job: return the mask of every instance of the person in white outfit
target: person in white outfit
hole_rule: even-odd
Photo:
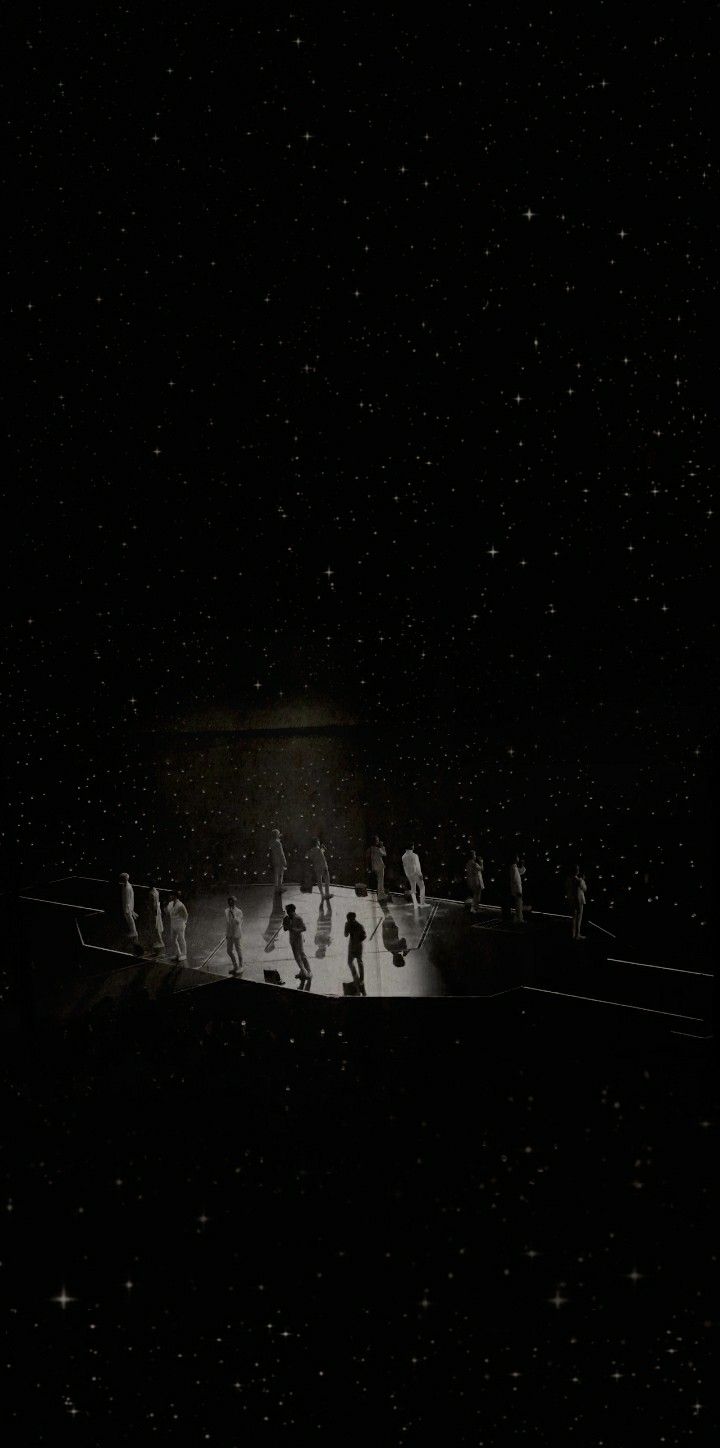
[[[188,917],[187,908],[179,897],[178,890],[174,890],[166,909],[170,927],[170,948],[169,952],[172,960],[181,961],[187,961],[186,928]]]
[[[164,949],[163,923],[159,892],[154,886],[149,889],[148,904],[150,947],[155,955]]]
[[[287,867],[287,862],[282,842],[280,830],[273,829],[269,847],[269,851],[273,873],[274,888],[278,892],[282,891],[284,874]]]
[[[514,923],[523,925],[523,878],[526,872],[525,866],[521,862],[518,856],[514,856],[509,870],[510,884],[510,894],[512,898],[514,917]]]
[[[330,891],[330,880],[329,871],[325,854],[319,839],[316,839],[307,857],[313,869],[320,896],[328,901],[332,898]]]
[[[237,906],[235,897],[229,896],[225,912],[227,953],[231,961],[232,974],[241,973],[243,969],[243,961],[241,943],[242,935],[243,911]]]
[[[421,869],[420,861],[412,843],[407,850],[403,853],[402,860],[403,869],[408,882],[413,905],[419,904],[422,908],[425,904],[425,884]],[[417,889],[419,898],[415,898]]]
[[[140,950],[137,926],[138,915],[134,907],[134,890],[127,872],[123,872],[119,875],[121,890],[121,904],[123,915],[127,928],[128,935],[133,947],[136,952]]]
[[[566,899],[571,915],[571,932],[573,940],[586,938],[581,934],[581,928],[584,906],[586,902],[587,885],[579,866],[575,865],[566,879]]]
[[[378,901],[382,902],[387,899],[384,878],[386,850],[378,835],[376,835],[368,850],[367,855],[370,867],[376,877],[377,887],[376,891]]]
[[[484,881],[482,873],[483,863],[482,859],[478,858],[473,849],[465,867],[465,878],[472,895],[471,912],[476,914],[480,911]]]

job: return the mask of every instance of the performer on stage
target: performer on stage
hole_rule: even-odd
[[[119,877],[121,888],[121,904],[123,915],[127,928],[128,935],[134,951],[137,954],[141,953],[136,922],[139,916],[134,908],[134,890],[127,872],[122,872]]]
[[[480,909],[484,884],[482,872],[483,861],[477,857],[476,852],[472,850],[465,867],[465,877],[472,896],[471,913],[478,913]]]
[[[148,904],[150,947],[154,954],[159,954],[164,948],[163,923],[159,892],[154,885],[149,891]]]
[[[513,912],[513,923],[524,925],[523,912],[523,878],[527,870],[517,854],[512,859],[509,872],[509,881]]]
[[[370,867],[376,877],[376,890],[378,902],[382,903],[387,898],[385,888],[384,878],[386,850],[377,834],[367,852],[367,856]]]
[[[311,982],[312,974],[303,946],[303,935],[306,930],[305,923],[297,913],[295,904],[288,904],[283,922],[283,929],[289,933],[290,942],[294,958],[299,967],[296,979]]]
[[[314,843],[308,854],[308,859],[312,866],[321,897],[329,901],[332,897],[330,893],[330,880],[329,871],[325,854],[318,837]]]
[[[571,932],[573,940],[586,938],[581,934],[581,928],[584,906],[586,902],[587,885],[579,866],[575,865],[567,877],[565,894],[571,915]]]
[[[243,973],[243,961],[241,943],[242,935],[243,913],[236,903],[235,897],[229,896],[225,912],[227,953],[231,961],[231,974]]]
[[[425,884],[421,869],[420,860],[414,849],[414,844],[411,843],[402,856],[403,869],[408,881],[412,903],[421,907],[425,906]],[[416,890],[418,891],[419,899],[416,898]]]
[[[284,874],[287,867],[287,863],[282,842],[281,834],[278,829],[273,829],[269,847],[269,851],[273,873],[274,887],[278,893],[282,891]]]
[[[366,938],[366,931],[362,925],[357,919],[355,912],[349,911],[347,916],[344,933],[348,940],[348,965],[354,980],[359,984],[364,995],[364,978],[363,943]]]
[[[187,961],[186,929],[188,918],[188,910],[180,898],[177,890],[173,890],[170,901],[166,907],[170,928],[170,951],[171,959],[180,962]]]

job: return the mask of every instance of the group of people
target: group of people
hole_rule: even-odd
[[[157,886],[149,887],[143,929],[151,953],[157,955],[165,950],[165,924],[169,931],[168,956],[177,963],[187,962],[188,909],[175,888],[163,910]],[[306,927],[294,904],[288,904],[282,918],[282,929],[288,933],[301,989],[309,989],[312,973],[302,944]],[[242,943],[243,913],[233,895],[229,895],[224,913],[226,947],[233,975],[243,973]],[[523,885],[527,869],[520,855],[514,854],[509,865],[507,894],[502,908],[507,917],[514,925],[524,925]],[[587,885],[579,864],[572,865],[565,880],[565,899],[570,912],[572,940],[580,940]],[[348,963],[355,986],[364,994],[363,944],[367,934],[352,910],[347,915],[344,931],[348,941]],[[402,855],[402,867],[413,907],[420,910],[426,906],[425,882],[419,857],[411,841]],[[322,909],[331,901],[329,866],[319,837],[315,839],[306,857],[311,876],[306,889],[317,883]],[[139,936],[134,890],[127,872],[120,873],[122,910],[133,951],[139,955],[145,954]],[[385,887],[386,847],[376,834],[365,855],[375,881],[377,900],[383,908],[390,898]],[[463,872],[470,894],[470,912],[476,915],[482,910],[484,860],[472,849]],[[287,863],[280,830],[273,829],[269,847],[274,889],[279,909]],[[383,938],[396,963],[403,963],[407,947],[388,911],[384,909]]]
[[[179,893],[176,889],[171,892],[171,897],[164,910],[169,928],[170,938],[169,953],[172,959],[181,962],[187,959],[186,929],[188,918],[187,908],[180,898]],[[158,954],[165,949],[163,912],[158,889],[154,886],[149,888],[146,917],[143,923],[147,933],[149,948],[153,954]],[[143,951],[138,932],[139,915],[135,908],[134,890],[127,872],[121,872],[120,877],[122,910],[131,944],[135,953],[142,955]]]

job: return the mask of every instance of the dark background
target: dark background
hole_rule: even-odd
[[[154,872],[192,888],[261,873],[268,827],[278,824],[301,854],[307,827],[324,829],[337,879],[356,872],[369,831],[381,828],[396,862],[412,833],[433,892],[457,894],[468,843],[485,854],[492,890],[510,843],[526,850],[529,888],[555,909],[569,851],[584,860],[593,911],[690,964],[706,955],[713,859],[715,622],[709,603],[712,508],[705,438],[715,379],[698,360],[714,342],[707,320],[716,262],[709,241],[716,30],[705,10],[679,3],[670,19],[597,2],[583,8],[469,5],[427,16],[350,5],[341,10],[105,7],[75,15],[33,5],[12,17],[7,338],[17,386],[8,409],[5,684],[8,880],[16,886],[63,873]],[[437,1035],[343,1040],[340,1055],[306,1025],[303,1064],[293,1063],[298,1023],[289,1016],[272,1029],[211,1039],[193,1022],[118,1023],[113,1045],[53,1038],[6,1052],[6,1084],[18,1129],[9,1172],[7,1224],[34,1228],[28,1257],[10,1239],[11,1307],[23,1370],[15,1415],[42,1437],[67,1427],[88,1442],[240,1432],[258,1436],[389,1424],[391,1441],[413,1442],[439,1418],[450,1441],[614,1441],[630,1422],[673,1444],[695,1439],[704,1422],[701,1353],[707,1080],[687,1043],[655,1058],[601,1028],[595,1046],[543,1018],[524,1038],[471,1021]],[[537,1215],[504,1167],[526,1137],[546,1165],[559,1151],[564,1164]],[[258,1304],[261,1283],[306,1354],[284,1367]],[[218,1223],[209,1267],[203,1214]],[[609,1100],[628,1102],[620,1133]],[[76,1303],[50,1303],[64,1282]]]

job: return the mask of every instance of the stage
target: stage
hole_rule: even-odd
[[[156,1000],[222,984],[246,997],[278,991],[329,1000],[411,1000],[464,999],[489,1002],[516,995],[528,1008],[559,1009],[562,1002],[607,1014],[607,1008],[658,1018],[674,1031],[707,1039],[711,1032],[711,976],[707,971],[624,958],[610,932],[587,922],[585,940],[572,942],[568,917],[529,910],[524,926],[506,922],[498,906],[488,905],[475,916],[466,903],[429,897],[422,908],[397,893],[381,904],[372,892],[357,894],[354,886],[332,885],[329,905],[291,881],[278,896],[269,884],[237,885],[188,897],[187,962],[171,961],[167,928],[164,952],[152,953],[147,886],[134,884],[139,937],[137,954],[127,937],[117,881],[74,876],[35,886],[20,895],[22,970],[33,983],[33,1010],[39,1017],[68,1020],[138,1000]],[[282,921],[285,907],[292,902],[305,923],[304,948],[312,974],[311,982],[301,982]],[[242,972],[236,973],[226,951],[224,909],[231,892],[243,911]],[[344,925],[351,909],[365,928],[364,981],[360,990],[348,965]],[[171,892],[163,888],[160,899],[165,905]]]

